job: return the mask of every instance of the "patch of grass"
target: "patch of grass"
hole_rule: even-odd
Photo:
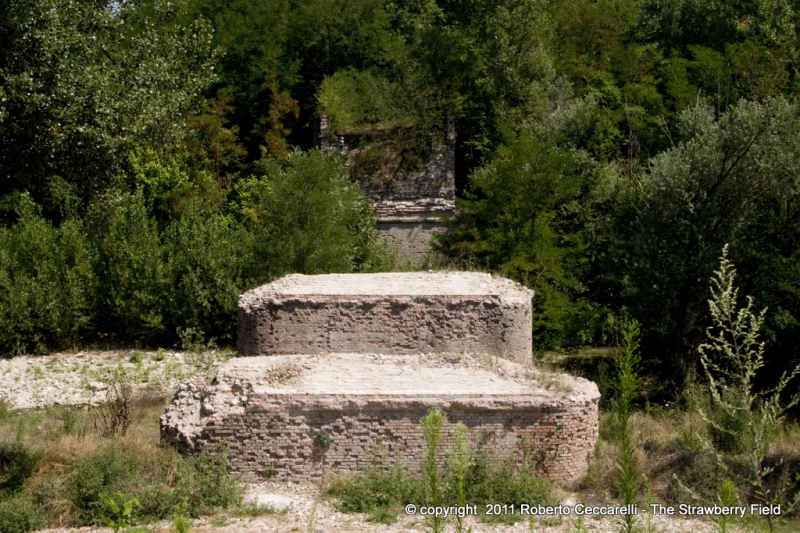
[[[127,434],[105,437],[75,428],[85,428],[91,417],[89,412],[72,408],[53,408],[36,412],[13,411],[6,420],[0,421],[0,508],[0,532],[28,531],[33,528],[96,525],[101,524],[103,515],[110,516],[104,497],[116,497],[118,501],[138,500],[142,506],[132,508],[128,523],[143,524],[162,519],[171,519],[183,503],[187,519],[215,513],[221,509],[238,508],[242,498],[237,479],[229,475],[222,449],[212,456],[184,457],[171,449],[160,446],[158,417],[163,410],[164,400],[134,401],[131,407],[131,428]]]
[[[261,505],[256,502],[251,502],[242,504],[239,509],[239,515],[256,518],[257,517],[279,513],[274,507],[270,506]]]

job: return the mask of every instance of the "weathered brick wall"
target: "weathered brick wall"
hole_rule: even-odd
[[[430,251],[434,235],[443,233],[447,230],[440,222],[436,221],[427,222],[427,221],[409,223],[404,220],[386,222],[378,222],[377,228],[382,238],[388,240],[392,245],[397,247],[398,255],[402,261],[407,261],[413,265],[421,265]]]
[[[298,482],[315,480],[332,471],[354,471],[377,463],[386,468],[398,461],[411,470],[419,468],[426,449],[418,424],[429,408],[438,407],[447,412],[447,422],[440,450],[440,461],[443,465],[445,451],[455,446],[451,430],[454,424],[465,423],[472,451],[484,449],[498,457],[513,458],[519,466],[533,466],[537,473],[557,482],[572,482],[587,472],[598,433],[597,398],[580,401],[527,402],[500,394],[473,398],[455,395],[430,397],[410,395],[394,398],[360,395],[355,396],[341,395],[273,395],[251,399],[244,412],[213,416],[197,437],[195,451],[215,452],[219,443],[229,447],[229,460],[232,468],[250,477],[267,477]],[[330,445],[325,447],[319,434],[324,431],[330,438]]]
[[[372,275],[293,276],[248,292],[240,298],[238,316],[238,350],[241,355],[308,354],[327,352],[384,353],[399,354],[433,352],[457,352],[486,353],[527,363],[532,357],[531,303],[532,292],[507,280],[493,279],[488,274],[468,273],[389,273]],[[308,294],[301,285],[312,278],[329,279],[332,287],[319,287],[327,293]],[[447,291],[444,283],[454,286],[453,280],[462,282],[465,289]],[[358,286],[347,287],[348,279],[356,279]],[[442,290],[441,294],[431,294],[431,287]],[[475,289],[480,282],[486,286],[485,290]],[[371,283],[375,291],[365,290]]]

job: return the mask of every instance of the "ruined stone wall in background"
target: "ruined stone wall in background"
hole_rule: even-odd
[[[456,133],[451,126],[447,132],[443,143],[433,145],[422,169],[397,176],[391,180],[367,179],[361,181],[360,186],[375,202],[374,208],[379,217],[378,230],[384,238],[396,245],[401,259],[419,267],[428,252],[434,234],[443,232],[447,229],[441,222],[441,217],[453,217],[455,213],[455,187],[454,164]],[[316,146],[323,150],[336,150],[348,157],[355,135],[350,134],[338,135],[336,143],[330,143],[326,117],[320,117],[316,137]]]

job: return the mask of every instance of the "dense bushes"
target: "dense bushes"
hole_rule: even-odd
[[[391,266],[387,251],[376,243],[375,220],[369,200],[344,177],[340,159],[315,152],[292,154],[286,162],[266,161],[259,165],[258,175],[241,179],[225,209],[213,210],[196,196],[167,220],[159,219],[142,191],[109,193],[94,202],[84,218],[70,217],[57,227],[43,217],[34,201],[22,194],[16,206],[17,223],[0,230],[0,353],[18,353],[67,347],[96,339],[98,334],[109,334],[118,341],[176,343],[180,328],[228,343],[234,340],[236,303],[239,293],[289,272],[314,273],[360,271]],[[176,167],[156,161],[151,163],[173,173]]]
[[[90,246],[78,221],[69,221],[57,228],[40,216],[38,208],[27,195],[21,195],[18,204],[19,222],[9,229],[0,228],[0,346],[3,352],[23,352],[31,350],[42,350],[55,345],[69,345],[81,339],[92,327],[96,282]]]

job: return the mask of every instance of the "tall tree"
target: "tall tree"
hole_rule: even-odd
[[[157,2],[150,10],[132,2],[37,0],[4,0],[0,5],[0,189],[0,196],[26,189],[53,214],[70,210],[84,204],[119,179],[129,151],[136,145],[149,146],[162,152],[179,146],[184,135],[184,116],[196,106],[199,95],[213,78],[210,25],[199,19],[185,26],[177,21],[186,4],[183,0]]]

